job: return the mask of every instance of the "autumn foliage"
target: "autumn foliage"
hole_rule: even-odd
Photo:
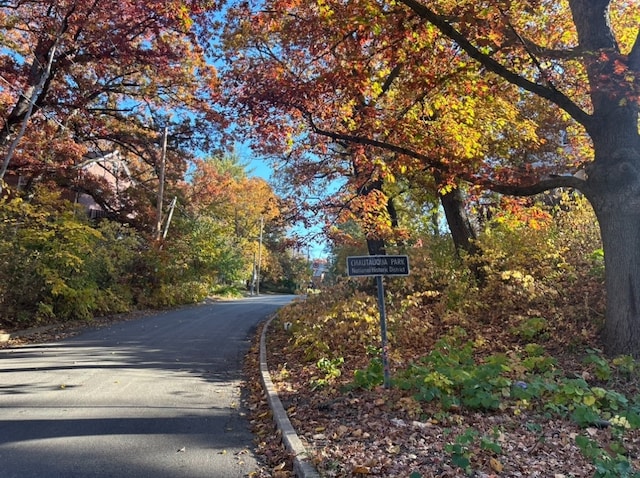
[[[0,31],[5,47],[1,55],[0,144],[3,148],[1,178],[29,190],[44,178],[66,190],[91,195],[113,219],[151,229],[154,224],[149,203],[157,184],[160,167],[161,132],[164,126],[170,130],[166,167],[166,180],[174,182],[183,175],[197,148],[208,151],[219,145],[211,143],[222,120],[211,108],[218,89],[215,70],[206,60],[204,49],[195,37],[191,15],[215,8],[212,2],[152,2],[91,2],[38,0],[23,2],[5,2],[0,8]],[[113,186],[87,167],[115,154],[126,168],[121,167],[118,179],[132,186],[128,191],[113,191]],[[143,216],[152,220],[145,224]]]
[[[461,268],[451,244],[433,236],[424,238],[423,246],[409,248],[411,275],[401,278],[385,278],[392,388],[383,390],[378,306],[370,288],[370,279],[342,279],[336,286],[283,309],[269,329],[270,369],[296,429],[305,437],[314,464],[326,476],[461,476],[473,474],[512,476],[536,470],[578,476],[633,476],[637,471],[637,438],[640,427],[640,399],[637,383],[637,364],[629,355],[607,360],[596,347],[604,313],[604,300],[598,292],[603,282],[603,266],[598,232],[592,210],[583,198],[566,196],[557,208],[540,207],[535,230],[528,227],[531,216],[503,211],[483,228],[478,241],[485,259],[486,287],[478,288],[467,268]],[[286,321],[292,324],[286,331],[282,326]]]

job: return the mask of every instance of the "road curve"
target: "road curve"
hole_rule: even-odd
[[[248,476],[258,465],[252,452],[253,437],[240,407],[240,387],[243,359],[250,345],[250,337],[258,324],[295,296],[262,296],[218,302],[179,309],[85,333],[63,341],[0,350],[0,476],[4,478],[108,477],[147,478],[232,478]]]

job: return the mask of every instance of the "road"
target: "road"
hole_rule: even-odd
[[[58,342],[0,350],[0,478],[108,477],[121,478],[217,478],[246,476],[256,469],[256,459],[252,452],[253,438],[241,407],[242,361],[250,345],[251,334],[260,322],[295,296],[263,296],[198,305],[88,331],[81,335]]]

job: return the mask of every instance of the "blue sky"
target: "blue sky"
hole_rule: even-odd
[[[258,157],[254,155],[250,148],[245,145],[236,145],[236,151],[242,163],[248,164],[246,169],[249,175],[263,178],[275,188],[275,186],[272,182],[272,178],[273,170],[267,160]],[[310,259],[327,258],[326,244],[315,241],[310,241],[307,248],[303,252],[309,255]],[[309,232],[300,227],[295,227],[292,231],[302,236]]]

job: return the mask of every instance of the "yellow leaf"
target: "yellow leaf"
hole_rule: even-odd
[[[399,454],[401,450],[399,445],[393,445],[387,448],[387,452],[391,454]]]
[[[592,406],[596,403],[596,399],[595,396],[591,395],[588,395],[583,397],[583,403],[587,406]]]
[[[493,470],[499,473],[502,472],[503,468],[503,466],[501,462],[495,458],[491,457],[493,458],[490,458],[490,465]]]

